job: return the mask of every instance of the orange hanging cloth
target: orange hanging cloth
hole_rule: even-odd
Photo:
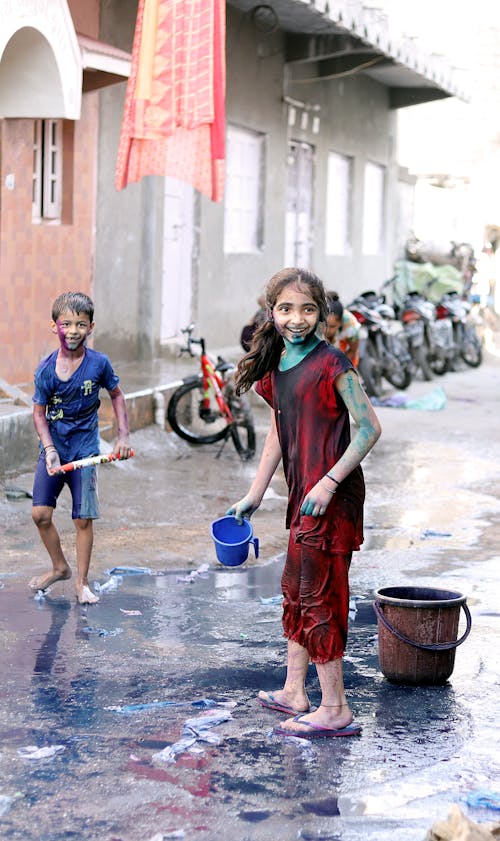
[[[188,183],[216,202],[222,201],[224,186],[225,135],[225,0],[139,0],[132,56],[131,74],[128,83],[117,158],[115,186],[119,190],[147,175],[173,176]]]

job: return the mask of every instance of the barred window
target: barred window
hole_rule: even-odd
[[[39,222],[45,219],[55,221],[61,219],[62,198],[62,121],[54,119],[36,119],[34,123],[33,164],[33,178],[32,217],[34,222]]]

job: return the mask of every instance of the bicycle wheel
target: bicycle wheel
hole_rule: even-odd
[[[234,422],[230,428],[230,434],[236,450],[243,461],[247,461],[255,455],[256,447],[256,436],[254,422],[249,400],[244,396],[236,396],[233,384],[230,382],[226,384],[224,391],[225,396],[234,418]]]
[[[167,411],[167,417],[170,425],[175,433],[188,442],[195,444],[207,444],[217,442],[228,435],[228,425],[217,404],[212,389],[209,390],[210,396],[210,407],[204,408],[203,402],[203,385],[201,377],[196,377],[186,382],[175,391],[169,401]]]

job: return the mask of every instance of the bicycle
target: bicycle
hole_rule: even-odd
[[[168,403],[167,417],[172,430],[183,439],[194,445],[208,444],[223,441],[222,447],[216,457],[219,457],[227,440],[231,438],[236,450],[243,461],[247,461],[254,456],[256,448],[256,436],[253,416],[248,398],[236,395],[233,374],[236,367],[219,356],[216,362],[208,355],[204,338],[193,339],[192,334],[195,326],[193,323],[180,331],[186,335],[186,345],[180,348],[179,356],[186,352],[194,358],[193,345],[200,345],[200,373],[184,378],[180,387],[175,390]]]

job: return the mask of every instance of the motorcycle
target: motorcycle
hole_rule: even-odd
[[[434,374],[441,375],[445,373],[454,352],[453,347],[453,335],[450,323],[443,319],[438,321],[435,304],[428,300],[424,292],[414,290],[398,297],[394,304],[397,315],[403,325],[412,359],[412,365],[413,373],[420,369],[425,380],[433,379]],[[398,278],[397,274],[384,283],[382,288],[389,286],[394,287]],[[435,282],[434,278],[427,284],[426,289]]]
[[[420,369],[425,380],[431,380],[434,374],[441,375],[447,371],[449,362],[453,355],[453,336],[450,324],[443,319],[438,320],[435,305],[426,299],[420,292],[413,291],[403,296],[398,312],[406,333],[415,369]]]
[[[371,290],[358,296],[347,308],[361,324],[360,338],[360,352],[359,371],[368,395],[380,397],[383,391],[382,376],[397,389],[407,389],[412,379],[410,367],[411,359],[404,334],[395,316],[394,310],[385,301],[384,297]]]
[[[451,364],[456,367],[457,360],[461,359],[471,367],[479,367],[482,361],[482,344],[474,325],[468,317],[471,309],[471,304],[460,297],[457,292],[450,292],[444,294],[436,308],[438,323],[447,322],[452,333],[453,353]]]

